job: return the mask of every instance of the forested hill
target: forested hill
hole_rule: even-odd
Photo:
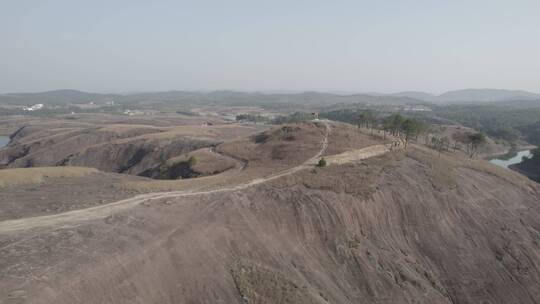
[[[511,142],[521,137],[525,138],[530,144],[540,145],[540,102],[536,103],[528,102],[520,102],[512,104],[502,103],[491,103],[483,105],[457,105],[434,107],[434,114],[441,117],[451,120],[486,133],[491,136]]]

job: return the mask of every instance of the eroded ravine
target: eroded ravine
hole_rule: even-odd
[[[263,177],[254,179],[248,182],[236,185],[201,191],[175,191],[148,193],[137,196],[112,203],[89,208],[70,211],[58,214],[32,217],[13,220],[8,220],[0,222],[0,233],[8,233],[17,231],[49,226],[69,226],[77,223],[81,221],[99,219],[146,202],[166,198],[176,198],[225,192],[238,191],[292,174],[304,169],[313,167],[325,152],[328,146],[328,138],[331,132],[331,128],[328,121],[322,121],[325,125],[325,134],[321,143],[321,148],[318,153],[300,165],[285,170],[280,172]],[[386,145],[382,144],[355,150],[348,151],[340,154],[326,157],[328,164],[341,164],[355,161],[377,156],[387,153],[391,149]]]

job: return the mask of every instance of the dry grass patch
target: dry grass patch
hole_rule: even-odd
[[[97,169],[84,167],[37,167],[35,168],[26,168],[4,169],[0,170],[0,188],[2,187],[15,186],[25,184],[36,184],[43,183],[48,178],[56,178],[79,177],[85,176],[90,174],[94,174],[99,172]]]
[[[248,164],[246,170],[255,170],[259,173],[266,174],[298,165],[302,163],[315,155],[321,148],[325,132],[324,125],[319,126],[313,123],[297,123],[278,127],[253,136],[250,138],[232,142],[225,143],[217,147],[217,150],[227,155],[234,155],[236,158],[245,160]]]
[[[458,173],[466,169],[472,170],[478,173],[482,173],[494,176],[504,180],[519,187],[523,186],[527,186],[534,183],[518,173],[511,170],[500,167],[480,158],[471,159],[462,153],[444,152],[439,155],[438,152],[424,146],[418,145],[411,145],[411,148],[406,151],[407,156],[423,164],[428,168],[427,173],[430,177],[434,185],[438,185],[442,188],[453,187],[455,186]]]
[[[163,132],[159,132],[142,135],[136,138],[151,139],[161,139],[174,138],[180,136],[187,137],[191,137],[199,139],[204,138],[212,139],[229,140],[241,137],[244,137],[265,129],[268,127],[255,125],[245,126],[237,124],[222,124],[224,125],[204,126],[197,125],[195,126],[180,126],[176,127],[162,128]]]
[[[211,176],[207,177],[195,178],[190,179],[168,180],[156,180],[134,181],[123,181],[114,185],[115,188],[124,191],[135,191],[140,193],[168,191],[184,191],[188,190],[193,191],[216,184],[219,180],[214,178],[216,176]]]
[[[154,126],[149,125],[137,124],[109,124],[99,129],[102,131],[114,132],[121,133],[128,132],[134,130],[145,130],[158,132],[162,131],[162,128]]]
[[[170,159],[166,161],[166,166],[170,167],[180,162],[188,162],[191,157],[193,157],[196,159],[196,163],[192,167],[193,170],[203,176],[211,175],[220,173],[233,168],[238,164],[234,159],[223,156],[216,153],[211,152],[207,149],[200,149],[195,151],[179,156]]]
[[[377,130],[371,131],[363,129],[359,129],[355,126],[349,124],[336,122],[332,122],[332,130],[329,139],[329,143],[325,155],[333,155],[342,153],[347,151],[359,149],[374,145],[381,144],[385,142],[382,138],[382,134]]]

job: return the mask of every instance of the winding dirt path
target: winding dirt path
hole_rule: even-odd
[[[226,154],[221,151],[217,150],[215,146],[214,146],[207,148],[209,152],[232,160],[236,163],[236,171],[241,171],[245,169],[247,165],[247,161],[243,159],[236,157],[235,156]],[[219,174],[221,174],[226,173],[231,170],[227,170]]]
[[[26,230],[40,227],[55,226],[59,227],[76,225],[81,221],[92,220],[106,217],[110,215],[133,207],[139,204],[159,199],[185,197],[208,194],[234,191],[241,190],[273,180],[288,175],[290,175],[307,168],[313,168],[324,153],[328,146],[328,138],[331,132],[329,121],[321,120],[325,125],[326,131],[321,144],[321,148],[317,154],[300,165],[274,174],[252,180],[246,183],[209,190],[201,191],[178,191],[160,192],[144,194],[112,203],[89,208],[70,211],[58,214],[25,218],[13,220],[8,220],[0,222],[0,234],[8,233],[22,230]],[[327,156],[326,159],[328,164],[341,164],[368,158],[380,155],[387,153],[390,149],[388,145],[377,145],[350,151],[337,155]]]

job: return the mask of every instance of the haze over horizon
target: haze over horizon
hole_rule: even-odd
[[[506,1],[454,1],[450,3],[412,3],[405,1],[372,4],[366,1],[341,1],[337,4],[318,1],[288,3],[284,1],[257,3],[250,1],[200,1],[196,3],[167,1],[152,3],[128,1],[97,1],[89,2],[60,0],[48,3],[24,0],[5,4],[0,12],[0,38],[3,42],[0,59],[0,92],[35,92],[66,88],[94,92],[113,92],[178,90],[309,91],[381,92],[420,91],[438,94],[451,90],[469,88],[492,88],[526,90],[539,93],[540,45],[540,21],[536,15],[540,8],[538,1],[516,1],[511,4]]]

